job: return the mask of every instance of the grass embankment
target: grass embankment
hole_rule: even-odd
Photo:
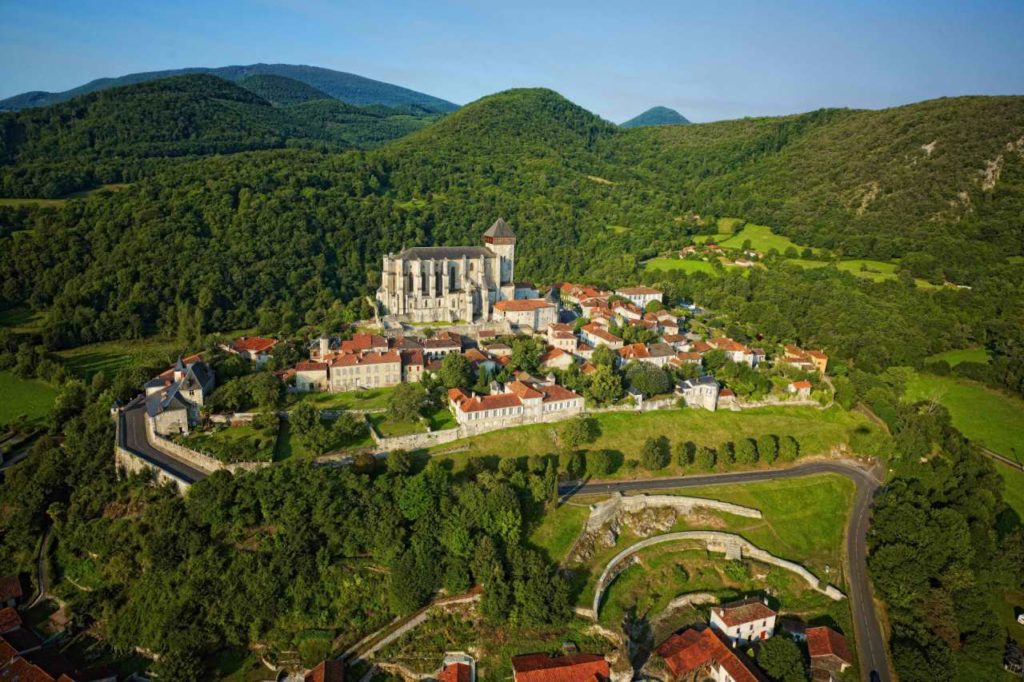
[[[601,434],[594,443],[588,446],[589,450],[609,449],[620,464],[610,478],[631,478],[678,475],[699,472],[695,467],[682,467],[674,461],[667,467],[656,472],[628,468],[623,462],[639,458],[643,442],[649,437],[665,436],[674,444],[691,440],[697,445],[717,447],[724,442],[773,434],[779,436],[791,435],[799,441],[801,455],[825,454],[836,444],[858,441],[862,435],[876,433],[879,429],[860,414],[843,411],[838,407],[825,410],[800,407],[771,407],[739,412],[721,411],[713,413],[695,409],[676,409],[642,413],[630,412],[596,414]],[[453,462],[456,470],[462,469],[470,457],[523,457],[558,452],[557,431],[559,424],[537,424],[501,430],[464,439],[432,448],[433,452]]]
[[[374,410],[387,408],[391,396],[394,391],[394,387],[387,387],[334,393],[326,392],[317,392],[293,394],[295,402],[308,402],[318,409],[325,410]]]
[[[690,274],[701,272],[711,275],[719,274],[709,261],[697,260],[692,260],[669,257],[660,257],[649,260],[644,264],[644,268],[648,270],[671,271],[680,271]]]
[[[966,437],[1018,462],[1024,459],[1024,400],[974,381],[952,377],[943,377],[919,372],[907,385],[905,399],[909,401],[932,400],[941,404],[949,410],[953,423]]]
[[[48,383],[35,379],[22,379],[7,371],[0,371],[0,424],[11,422],[22,415],[26,416],[32,424],[40,424],[49,414],[52,409],[58,390]]]

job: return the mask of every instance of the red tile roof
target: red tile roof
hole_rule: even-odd
[[[624,360],[647,358],[651,357],[647,347],[642,343],[633,343],[618,349],[618,353]]]
[[[711,608],[711,612],[719,617],[727,626],[732,627],[777,616],[777,613],[758,599],[753,598]]]
[[[458,404],[460,410],[465,413],[486,411],[490,410],[521,406],[520,398],[517,395],[509,393],[502,394],[482,396],[465,400]]]
[[[593,654],[577,654],[554,657],[543,653],[512,657],[512,663],[515,682],[593,682],[597,680],[608,680],[610,676],[609,666],[604,656]]]
[[[547,403],[564,401],[568,400],[577,399],[582,396],[564,387],[552,384],[554,385],[538,385],[534,388],[543,395],[543,402]]]
[[[553,304],[549,303],[542,299],[522,299],[518,300],[509,300],[499,301],[494,304],[495,309],[506,312],[521,312],[549,308],[554,308]]]
[[[691,347],[692,352],[702,354],[712,350],[712,346],[704,341],[696,341]]]
[[[805,380],[801,380],[790,383],[796,389],[811,389],[812,385],[809,381]]]
[[[629,287],[617,289],[616,293],[626,296],[631,295],[652,295],[661,294],[662,292],[656,289],[644,286],[638,286],[636,287]]]
[[[22,589],[19,578],[16,574],[11,574],[0,577],[0,602],[5,602],[11,599],[20,599],[23,595]]]
[[[676,679],[680,678],[702,666],[710,663],[725,669],[736,682],[759,682],[759,679],[736,653],[727,646],[710,627],[702,631],[691,629],[673,635],[659,646],[656,651],[664,660]]]
[[[808,651],[812,660],[816,657],[833,655],[852,665],[852,657],[845,637],[829,627],[819,626],[820,627],[807,628],[805,632],[807,640]]]
[[[517,380],[508,383],[506,387],[507,391],[517,396],[521,399],[542,399],[543,395],[533,387],[527,384]]]
[[[472,670],[470,665],[465,663],[451,663],[443,668],[437,678],[439,682],[470,682],[472,674]]]
[[[562,323],[551,323],[547,326],[549,331],[558,332],[567,332],[571,334],[573,332],[574,328],[572,324]]]
[[[602,327],[594,323],[591,323],[586,325],[582,328],[586,333],[596,338],[606,342],[614,343],[618,342],[621,343],[622,339],[609,333]]]
[[[18,628],[22,623],[21,617],[15,609],[11,607],[6,607],[1,609],[0,610],[0,633],[5,633]]]
[[[266,352],[278,343],[276,339],[260,337],[250,337],[244,336],[234,340],[230,345],[230,348],[239,353],[243,352],[258,353]]]
[[[328,367],[328,363],[322,362],[305,361],[297,363],[294,368],[296,372],[311,371],[325,371]]]
[[[363,333],[358,333],[353,335],[351,339],[341,341],[341,353],[363,352],[375,349],[388,349],[388,341],[382,336]]]
[[[344,664],[336,660],[325,660],[319,664],[304,676],[304,682],[344,682]]]
[[[488,361],[489,357],[477,349],[471,348],[464,353],[465,357],[472,362],[476,363],[480,363]]]

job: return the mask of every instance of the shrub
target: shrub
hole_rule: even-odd
[[[684,441],[676,444],[675,451],[676,462],[681,466],[688,466],[694,464],[697,451],[696,445],[691,441]]]
[[[695,458],[696,464],[703,469],[710,470],[715,467],[717,458],[716,453],[713,449],[702,445],[697,451]]]
[[[613,453],[608,450],[595,450],[587,453],[586,458],[586,470],[589,475],[593,477],[600,477],[609,475],[614,471],[615,465],[615,458]]]
[[[765,462],[770,464],[775,462],[778,457],[778,440],[776,436],[771,434],[766,434],[757,439],[757,451],[760,459]]]
[[[745,438],[738,441],[735,446],[734,455],[735,461],[740,464],[752,464],[757,462],[758,458],[757,448],[753,439]]]
[[[670,443],[666,437],[661,436],[657,438],[647,438],[642,447],[640,461],[643,467],[650,471],[654,471],[662,469],[670,463]]]
[[[795,461],[798,457],[800,453],[800,449],[798,441],[792,436],[787,435],[782,438],[779,443],[779,458],[783,461]]]

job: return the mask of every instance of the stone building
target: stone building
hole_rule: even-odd
[[[710,622],[712,627],[732,643],[743,645],[770,638],[774,633],[777,616],[777,612],[768,607],[764,602],[755,597],[711,608]]]
[[[381,282],[376,297],[382,315],[409,322],[443,322],[491,320],[496,301],[515,299],[514,264],[516,237],[506,222],[500,217],[483,235],[484,246],[438,247],[415,247],[384,256]]]
[[[362,354],[350,353],[337,356],[330,361],[330,390],[334,392],[368,388],[378,388],[398,385],[402,380],[402,365],[399,351],[392,350],[387,352],[371,351]]]
[[[712,376],[703,376],[696,379],[688,379],[681,382],[676,389],[676,394],[685,400],[686,407],[701,408],[711,411],[716,411],[719,395],[719,384]]]
[[[499,301],[494,305],[494,315],[495,319],[508,321],[514,328],[527,329],[534,331],[541,331],[558,320],[558,312],[556,306],[543,299],[525,299],[521,300]]]
[[[155,432],[161,435],[185,434],[200,421],[200,410],[214,385],[214,372],[197,354],[183,360],[179,358],[175,365],[145,384],[147,418],[151,420]]]

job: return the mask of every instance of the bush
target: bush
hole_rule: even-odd
[[[583,453],[579,451],[571,451],[562,454],[560,458],[563,470],[572,478],[579,478],[585,473],[586,465]]]
[[[640,461],[643,467],[650,471],[654,471],[662,469],[668,465],[670,461],[670,443],[666,437],[661,436],[657,438],[650,438],[646,439],[642,447]]]
[[[779,458],[783,461],[790,462],[796,460],[800,453],[800,449],[798,441],[792,436],[787,435],[782,438],[779,443]]]
[[[757,462],[758,458],[757,448],[753,439],[745,438],[738,441],[735,446],[734,455],[735,461],[740,464],[753,464]]]
[[[696,451],[695,460],[698,466],[706,470],[710,470],[715,467],[717,458],[716,452],[711,448],[703,446]]]
[[[721,465],[726,465],[735,463],[735,459],[734,446],[732,442],[723,442],[717,450],[718,462]]]
[[[615,458],[614,453],[608,450],[595,450],[587,453],[586,458],[586,470],[589,475],[597,478],[611,474],[615,468]]]
[[[692,441],[684,441],[676,444],[675,449],[675,456],[677,464],[683,467],[691,465],[695,462],[697,447]]]
[[[778,440],[776,436],[771,434],[767,434],[758,438],[756,442],[758,455],[761,460],[769,464],[774,463],[778,457]]]

